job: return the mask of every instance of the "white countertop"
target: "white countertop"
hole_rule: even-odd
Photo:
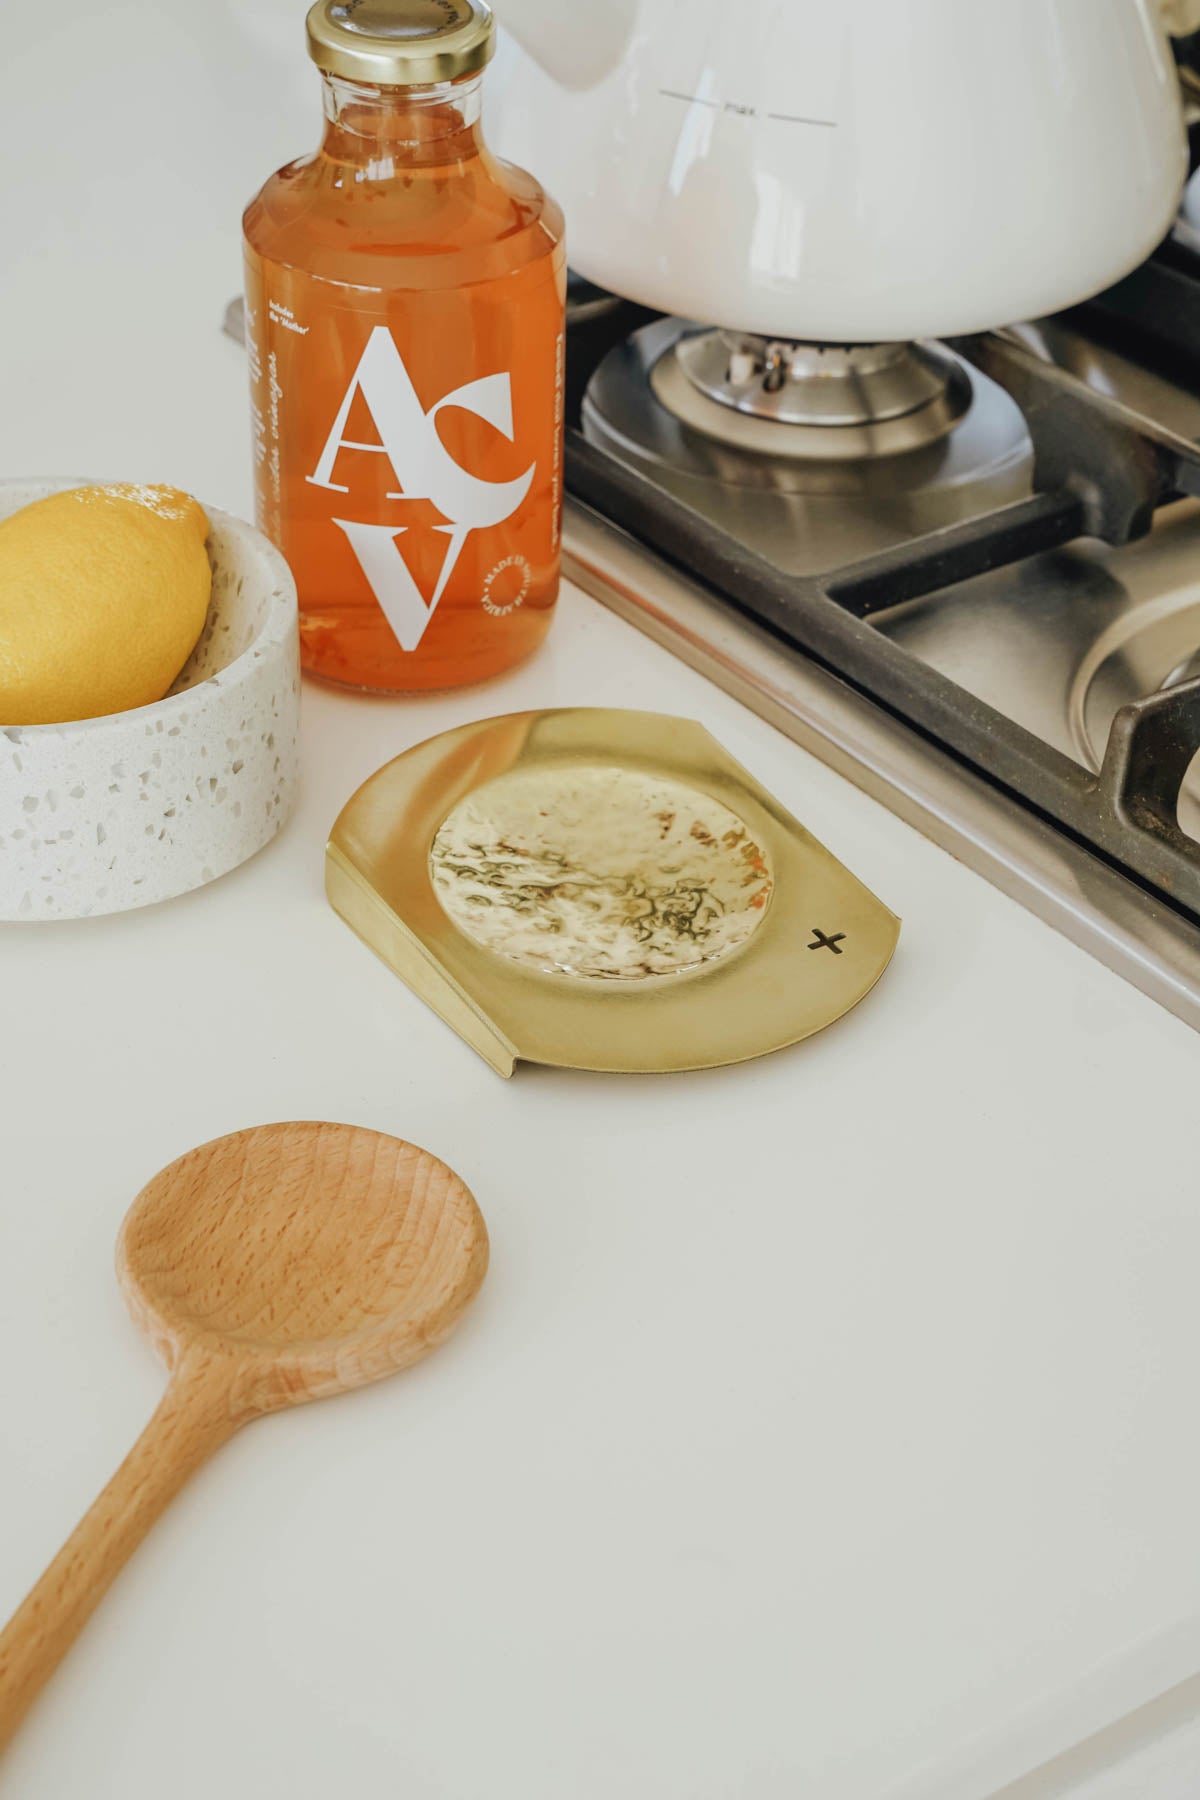
[[[118,1223],[147,1176],[194,1143],[264,1119],[329,1116],[409,1136],[452,1162],[476,1192],[493,1234],[493,1272],[460,1335],[417,1371],[359,1396],[255,1425],[197,1480],[127,1571],[29,1721],[0,1776],[2,1800],[403,1795],[409,1800],[793,1800],[972,1800],[1200,1667],[1195,1384],[1200,1207],[1194,1172],[1199,1043],[1180,1024],[597,605],[569,591],[546,652],[508,680],[459,696],[391,703],[306,691],[302,809],[281,840],[210,890],[141,914],[74,925],[0,928],[2,1193],[0,1205],[0,1617],[15,1605],[150,1415],[163,1376],[124,1312],[111,1269]],[[343,800],[385,759],[450,724],[509,710],[570,703],[642,707],[697,717],[907,922],[896,964],[858,1012],[805,1047],[732,1071],[654,1081],[522,1069],[505,1085],[370,955],[322,900],[322,843]],[[258,179],[315,135],[317,95],[304,108],[299,9],[294,93],[242,53],[226,6],[113,4],[101,20],[76,3],[12,20],[0,149],[5,250],[0,281],[0,473],[171,481],[237,513],[251,506],[245,365],[219,323],[239,279],[239,208]],[[1069,1792],[1091,1800],[1195,1793],[1200,1741],[1181,1727],[1169,1741]]]

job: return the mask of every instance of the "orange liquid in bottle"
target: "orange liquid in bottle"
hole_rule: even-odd
[[[478,130],[479,78],[427,89],[371,88],[326,75],[327,129],[320,150],[273,175],[245,214],[247,322],[251,356],[258,520],[288,560],[299,585],[303,665],[318,675],[350,686],[401,692],[457,686],[495,675],[531,654],[548,629],[559,586],[565,267],[561,214],[533,178],[490,157]]]

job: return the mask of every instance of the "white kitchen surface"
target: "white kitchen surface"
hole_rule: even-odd
[[[183,1496],[114,1590],[29,1721],[0,1774],[0,1800],[325,1800],[329,1794],[460,1800],[976,1800],[1200,1670],[1196,1113],[1200,1044],[1187,1029],[592,602],[568,592],[549,648],[514,677],[462,696],[398,703],[307,690],[303,807],[286,834],[256,861],[207,891],[141,914],[75,925],[0,928],[0,1367],[0,1617],[16,1604],[151,1414],[163,1375],[125,1315],[111,1266],[125,1207],[153,1171],[196,1142],[262,1120],[329,1116],[407,1135],[454,1163],[476,1192],[493,1232],[493,1268],[479,1305],[446,1349],[394,1383],[249,1428]],[[323,837],[346,796],[388,757],[448,725],[506,710],[578,703],[651,708],[700,718],[907,922],[895,967],[856,1014],[807,1046],[734,1071],[650,1081],[522,1069],[505,1085],[373,958],[323,903]],[[283,6],[68,3],[6,13],[6,103],[0,114],[0,473],[168,480],[243,514],[251,504],[245,366],[218,324],[239,279],[238,215],[256,181],[315,137],[318,94],[303,65],[302,3],[291,8],[295,80],[282,81],[234,25]],[[1200,1708],[1190,1687],[1144,1720],[1011,1792],[1015,1800],[1175,1800],[1200,1788]]]

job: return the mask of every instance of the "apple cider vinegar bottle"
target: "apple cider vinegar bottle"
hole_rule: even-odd
[[[323,75],[326,124],[320,148],[273,175],[245,213],[246,311],[250,355],[258,521],[289,561],[299,587],[303,662],[315,674],[357,688],[402,692],[458,686],[497,674],[533,652],[548,629],[557,595],[560,557],[565,268],[561,214],[534,178],[491,157],[479,129],[482,73],[494,50],[494,20],[485,0],[319,0],[308,15],[309,52]]]

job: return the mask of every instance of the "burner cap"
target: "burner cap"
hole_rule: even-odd
[[[929,405],[946,391],[947,373],[931,354],[906,343],[851,346],[787,342],[714,330],[685,338],[678,347],[679,362],[691,381],[708,397],[738,411],[781,423],[842,426],[870,424],[899,417]]]
[[[746,450],[778,456],[840,461],[888,457],[936,443],[950,432],[970,403],[970,391],[955,360],[937,348],[911,344],[832,346],[786,342],[712,330],[684,335],[656,366],[651,379],[658,400],[683,423],[713,439]]]

